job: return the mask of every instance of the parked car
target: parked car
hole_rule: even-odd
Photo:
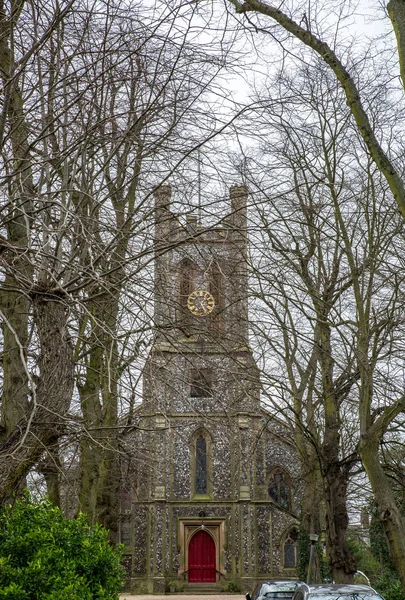
[[[270,580],[259,583],[250,595],[248,592],[245,596],[247,600],[291,600],[297,587],[303,583],[297,580]]]
[[[366,585],[350,584],[301,584],[296,590],[293,597],[293,600],[384,600],[382,596],[372,588]]]

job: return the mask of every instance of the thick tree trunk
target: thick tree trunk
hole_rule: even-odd
[[[118,477],[117,454],[118,450],[117,443],[116,418],[111,419],[100,413],[99,417],[90,423],[86,423],[86,431],[82,434],[81,451],[81,482],[79,498],[79,511],[86,513],[90,523],[100,523],[109,529],[113,538],[117,529],[117,511],[116,502],[119,484]],[[82,391],[81,396],[82,405],[87,403]]]
[[[28,380],[26,365],[28,337],[28,321],[30,302],[23,293],[13,291],[17,288],[15,278],[7,276],[2,286],[0,306],[3,316],[3,384],[1,408],[1,422],[0,441],[4,441],[13,430],[18,422],[27,414],[29,393]]]
[[[383,526],[391,559],[398,573],[403,589],[405,589],[405,520],[395,501],[390,482],[385,474],[380,461],[378,452],[379,446],[379,439],[367,439],[363,436],[360,445],[360,454],[363,464],[368,476],[378,507],[380,520]]]
[[[29,412],[16,426],[13,431],[0,445],[0,505],[9,499],[18,488],[20,482],[41,457],[46,447],[55,444],[65,429],[65,419],[71,403],[74,380],[73,350],[67,327],[67,307],[61,298],[49,294],[33,293],[32,297],[34,321],[37,332],[40,351],[38,364],[39,370],[38,385],[30,406]]]
[[[322,465],[326,514],[326,538],[328,563],[333,579],[337,583],[353,583],[356,570],[355,560],[351,554],[346,538],[348,524],[347,503],[347,488],[349,471],[341,466],[340,455],[340,405],[334,383],[333,372],[334,363],[332,358],[331,337],[331,330],[327,323],[329,314],[327,298],[325,298],[319,310],[318,333],[317,337],[322,378],[323,402],[325,413],[325,426],[324,441],[322,451]]]
[[[27,254],[30,232],[33,189],[28,132],[24,114],[22,93],[18,86],[18,80],[13,76],[14,60],[10,51],[10,37],[12,33],[12,24],[7,19],[2,2],[0,8],[0,75],[3,85],[4,98],[3,111],[0,117],[0,144],[5,134],[5,122],[9,125],[9,138],[12,145],[14,162],[8,166],[4,175],[8,177],[9,205],[8,213],[3,222],[7,233],[7,240],[0,240],[0,258],[5,274],[1,287],[0,304],[3,333],[3,383],[1,409],[0,444],[5,442],[20,420],[27,414],[29,397],[28,375],[26,366],[30,301],[25,291],[31,287],[33,270]],[[22,4],[13,11],[16,20]]]
[[[109,538],[113,543],[117,543],[118,521],[118,502],[119,480],[117,439],[116,430],[111,430],[109,438],[109,448],[104,451],[100,481],[99,492],[97,500],[97,521],[109,530]]]
[[[117,365],[118,359],[116,343],[114,340],[112,354],[115,362],[111,361],[113,364],[109,365],[105,363],[104,370],[104,380],[102,384],[103,389],[102,398],[103,396],[104,417],[103,421],[108,442],[105,446],[103,454],[103,466],[101,474],[97,505],[98,505],[98,522],[108,529],[111,541],[115,542],[117,537],[118,523],[118,508],[117,501],[120,482],[119,480],[118,461],[118,433],[117,426],[118,404],[118,380]]]
[[[50,447],[47,449],[47,453],[44,459],[42,459],[38,467],[39,472],[44,476],[47,488],[47,493],[50,500],[55,506],[61,507],[60,482],[62,466],[61,468],[59,453],[59,446],[57,443],[54,447]]]
[[[118,526],[117,501],[119,484],[117,458],[118,447],[117,416],[117,404],[118,358],[116,342],[114,338],[118,309],[118,298],[100,298],[91,312],[94,318],[91,340],[92,345],[84,384],[79,387],[79,391],[85,426],[81,441],[81,482],[79,498],[79,509],[88,515],[89,522],[102,524],[110,530],[110,537],[114,540]]]
[[[334,583],[353,583],[356,570],[356,565],[354,557],[351,554],[347,541],[347,530],[349,522],[347,510],[347,496],[348,474],[343,471],[339,465],[334,465],[329,467],[325,475],[325,498],[326,514],[327,550],[329,566]]]
[[[114,390],[103,389],[103,405],[101,406],[99,395],[102,385],[100,381],[94,382],[93,376],[100,380],[100,373],[91,376],[89,372],[85,386],[80,389],[80,396],[86,427],[81,439],[81,482],[79,498],[79,509],[88,515],[89,523],[100,523],[109,529],[111,537],[115,538],[117,527],[117,509],[116,505],[119,485],[117,473],[117,451],[117,396]],[[115,388],[117,382],[109,382]],[[103,385],[108,385],[105,381]]]
[[[310,453],[310,460],[304,464],[301,464],[302,476],[304,484],[304,489],[302,505],[302,509],[301,526],[304,532],[308,535],[312,533],[321,536],[322,527],[321,522],[321,512],[323,505],[322,479],[320,473],[318,459],[314,452]],[[320,566],[319,553],[314,552],[311,568],[311,579],[310,583],[322,583],[322,576]],[[307,553],[309,558],[310,554],[311,544],[308,537],[308,544]],[[300,572],[303,566],[307,572],[309,564],[304,565],[298,565],[301,567]]]
[[[98,439],[100,437],[102,422],[102,409],[100,395],[100,381],[103,364],[103,348],[94,335],[91,340],[95,342],[89,354],[89,362],[86,372],[86,379],[83,385],[79,385],[80,402],[83,414],[84,428],[81,439],[80,478],[79,510],[87,515],[90,523],[96,523],[96,513],[99,481],[100,477],[101,457],[103,446],[103,441]]]

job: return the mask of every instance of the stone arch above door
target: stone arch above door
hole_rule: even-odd
[[[210,535],[215,544],[216,581],[220,581],[221,577],[225,575],[225,559],[226,533],[225,518],[198,517],[192,518],[179,518],[178,531],[178,541],[179,559],[180,567],[178,573],[179,577],[183,575],[187,581],[189,566],[189,559],[188,554],[190,541],[197,532],[202,531]]]

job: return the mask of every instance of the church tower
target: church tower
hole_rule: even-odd
[[[165,185],[156,192],[155,257],[155,339],[144,373],[144,403],[163,415],[193,413],[212,415],[219,413],[233,416],[259,410],[259,382],[248,340],[246,203],[248,189],[244,186],[231,187],[231,213],[222,227],[203,227],[194,215],[188,215],[186,225],[182,227],[170,209],[171,188]]]
[[[191,214],[183,225],[171,210],[171,187],[165,184],[155,192],[155,271],[154,312],[155,336],[143,373],[143,401],[135,413],[136,433],[127,443],[132,460],[128,472],[126,507],[122,509],[123,541],[129,548],[125,559],[131,591],[142,593],[162,593],[170,584],[178,591],[185,589],[197,591],[203,586],[213,590],[227,590],[230,584],[248,592],[259,573],[268,576],[281,570],[280,558],[273,548],[273,537],[288,536],[295,521],[291,516],[292,477],[282,464],[297,460],[280,424],[276,436],[268,428],[269,418],[260,407],[260,379],[249,343],[248,323],[247,214],[248,189],[244,186],[230,187],[230,210],[220,227],[207,227]],[[276,529],[272,521],[276,510],[284,512]],[[274,484],[270,474],[276,468],[279,483]],[[286,575],[295,576],[294,569]]]

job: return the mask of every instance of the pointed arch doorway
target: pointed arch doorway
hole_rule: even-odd
[[[225,550],[226,540],[226,519],[223,517],[204,517],[204,527],[202,527],[202,517],[184,517],[179,519],[178,524],[178,537],[179,565],[178,576],[183,578],[191,583],[196,583],[204,581],[206,583],[214,583],[219,581],[221,577],[226,576],[225,561],[226,554]],[[193,538],[202,531],[212,539],[209,541],[203,536],[196,537],[193,542]],[[198,568],[205,565],[209,566],[207,574],[204,569]],[[199,552],[208,553],[205,557]],[[198,570],[200,572],[199,579],[197,574]],[[208,576],[210,579],[201,579]],[[202,549],[198,547],[201,543]]]
[[[189,542],[188,553],[188,581],[191,583],[216,583],[216,553],[215,542],[211,535],[204,530],[198,530],[191,538]]]

